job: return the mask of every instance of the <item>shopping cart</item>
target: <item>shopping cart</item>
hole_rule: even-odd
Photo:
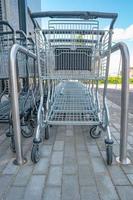
[[[6,21],[0,21],[0,60],[0,90],[1,88],[0,95],[0,123],[7,123],[9,124],[9,128],[7,131],[6,135],[11,138],[11,147],[14,153],[15,149],[14,136],[13,132],[12,121],[12,115],[10,97],[9,76],[10,76],[9,71],[9,64],[8,62],[10,49],[14,43],[17,43],[23,45],[21,46],[29,47],[33,46],[33,41],[31,44],[31,39],[27,39],[27,37],[24,32],[19,30],[15,32],[8,22]],[[37,90],[38,86],[36,83],[37,73],[36,67],[36,63],[35,63],[32,58],[31,60],[23,54],[22,53],[18,53],[17,58],[17,70],[19,87],[17,92],[19,93],[19,108],[20,112],[21,128],[21,132],[23,136],[27,138],[32,136],[34,132],[34,126],[35,117],[33,117],[33,113],[36,108],[36,96],[38,99],[38,94]]]
[[[38,61],[40,80],[40,90],[42,98],[38,112],[38,124],[35,137],[33,141],[33,146],[31,154],[31,158],[34,163],[38,162],[40,157],[39,148],[39,144],[41,141],[41,127],[45,127],[45,138],[49,139],[49,125],[88,125],[90,128],[90,134],[92,138],[96,138],[100,137],[102,131],[106,133],[106,138],[105,140],[107,156],[107,164],[112,164],[112,148],[113,142],[109,127],[109,116],[108,107],[106,102],[107,82],[108,79],[111,43],[114,24],[118,14],[90,12],[44,12],[40,13],[33,13],[33,17],[41,17],[62,18],[48,21],[48,30],[43,30],[44,39],[40,38],[41,33],[38,29],[36,32],[38,50]],[[98,93],[99,89],[99,83],[101,79],[104,84],[104,88],[102,96],[103,100],[100,104]],[[45,81],[47,84],[47,101],[45,107],[43,100],[44,94],[43,85]],[[111,20],[109,28],[106,31],[104,26],[108,27],[104,20]],[[44,54],[44,58],[41,54],[43,48]],[[77,20],[76,18],[82,18]]]

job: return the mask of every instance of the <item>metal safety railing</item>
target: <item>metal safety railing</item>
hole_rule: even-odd
[[[120,128],[120,153],[119,157],[116,158],[117,162],[121,163],[122,164],[130,164],[130,161],[128,157],[127,156],[127,146],[128,128],[128,113],[129,95],[129,73],[130,59],[129,52],[128,48],[126,44],[122,42],[118,42],[120,43],[117,43],[111,47],[111,53],[113,53],[117,51],[120,51],[122,59],[122,79],[121,96],[121,111]],[[105,57],[106,55],[106,51],[104,55]]]
[[[13,124],[14,134],[15,143],[16,153],[16,159],[14,160],[14,164],[21,165],[25,163],[26,161],[26,160],[23,156],[22,143],[21,138],[21,134],[19,112],[19,98],[17,90],[18,90],[17,73],[17,62],[16,64],[17,53],[20,52],[36,60],[36,55],[24,47],[20,45],[16,44],[14,44],[11,48],[9,56],[9,64],[10,82],[10,87],[11,103]]]
[[[16,57],[18,52],[24,53],[26,55],[36,60],[37,59],[36,55],[22,46],[18,45],[19,44],[14,44],[11,49],[9,59],[9,63],[10,69],[9,67],[10,75],[10,86],[11,98],[12,112],[13,122],[14,132],[16,151],[16,158],[14,163],[20,165],[24,164],[26,160],[23,156],[22,146],[21,141],[21,132],[20,127],[19,110],[19,106],[17,88],[18,88],[17,81],[17,72]],[[129,75],[129,53],[127,45],[121,42],[116,44],[111,48],[111,53],[113,53],[119,50],[120,50],[122,58],[122,81],[121,102],[121,112],[120,141],[120,156],[116,160],[122,164],[127,164],[131,163],[127,156],[127,146],[128,126],[128,111],[129,91],[129,85],[128,81]]]

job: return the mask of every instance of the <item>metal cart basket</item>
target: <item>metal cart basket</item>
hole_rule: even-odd
[[[40,91],[42,98],[38,112],[38,125],[35,138],[34,138],[31,156],[33,162],[38,162],[39,158],[39,144],[41,140],[40,130],[42,126],[45,127],[45,138],[49,139],[49,125],[88,125],[90,128],[90,135],[94,138],[98,138],[103,130],[106,134],[107,132],[105,141],[107,153],[107,163],[112,164],[112,145],[113,143],[109,127],[109,118],[108,107],[106,103],[106,96],[109,67],[112,34],[114,23],[117,17],[117,14],[108,13],[86,12],[44,12],[40,13],[33,13],[33,17],[46,17],[57,18],[48,21],[48,29],[43,31],[37,30],[36,33],[36,41],[38,48],[38,63],[40,79]],[[100,106],[98,93],[99,89],[99,81],[103,80],[104,88],[102,98],[103,100]],[[111,20],[109,29],[105,30],[104,26],[103,20]],[[45,106],[43,100],[45,89],[47,91],[47,99]],[[45,88],[43,86],[45,82]]]

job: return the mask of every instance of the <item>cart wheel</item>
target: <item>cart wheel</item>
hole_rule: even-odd
[[[39,146],[38,144],[33,144],[32,150],[31,153],[31,159],[33,163],[37,163],[40,159],[40,155]]]
[[[14,138],[12,136],[11,138],[10,147],[13,153],[16,153],[15,144]]]
[[[106,150],[107,164],[110,165],[111,165],[113,160],[113,146],[109,144],[106,146]]]
[[[34,127],[30,124],[28,122],[27,126],[26,124],[22,126],[21,127],[21,134],[24,136],[22,137],[28,138],[33,136],[34,131]]]
[[[48,125],[45,129],[45,139],[48,140],[49,138],[49,134]]]
[[[99,131],[95,130],[97,129],[97,126],[93,126],[90,130],[90,136],[94,139],[99,138],[101,134],[101,130],[97,130]]]
[[[36,120],[34,119],[30,119],[29,122],[32,128],[35,128],[36,126]]]

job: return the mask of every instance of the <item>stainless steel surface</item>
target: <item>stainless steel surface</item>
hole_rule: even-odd
[[[48,21],[48,25],[49,31],[43,33],[45,40],[45,49],[43,50],[41,43],[44,43],[44,38],[38,45],[42,52],[46,55],[44,59],[45,60],[43,65],[41,64],[42,58],[39,65],[41,69],[40,79],[43,83],[43,81],[47,81],[47,86],[48,92],[46,105],[46,109],[44,119],[44,124],[54,124],[89,125],[99,125],[103,124],[102,110],[104,110],[105,118],[105,123],[107,127],[109,124],[109,115],[106,104],[103,100],[103,104],[100,109],[99,103],[98,90],[98,81],[103,79],[106,88],[107,84],[111,42],[112,31],[106,30],[101,31],[99,21],[90,19],[89,21],[83,20],[52,20]],[[42,107],[42,103],[40,103],[38,115],[42,116],[40,111]],[[104,58],[100,56],[105,53],[103,52],[108,52]],[[105,100],[106,96],[106,89],[102,99]],[[111,139],[110,131],[108,131],[108,138]],[[38,129],[36,135],[36,140],[38,137]],[[85,39],[86,43],[83,43]],[[40,30],[41,36],[42,34]]]
[[[20,52],[26,54],[26,55],[31,57],[35,59],[36,59],[36,55],[31,52],[22,46],[18,45],[19,44],[14,44],[11,49],[10,52],[9,59],[9,63],[10,81],[10,93],[11,97],[12,115],[13,121],[14,135],[15,139],[16,155],[16,164],[21,165],[26,162],[23,156],[22,146],[21,137],[20,125],[19,110],[18,91],[17,74],[17,70],[16,61],[17,53]]]
[[[40,35],[43,35],[38,45],[38,49],[40,49],[40,55],[44,54],[44,58],[40,58],[39,53],[38,56],[39,66],[41,69],[39,77],[42,82],[40,86],[40,91],[43,83],[47,83],[45,101],[44,107],[45,111],[43,117],[41,111],[43,107],[42,102],[40,104],[38,114],[38,120],[43,119],[43,123],[45,128],[49,125],[87,125],[91,127],[90,134],[92,134],[92,128],[95,128],[98,135],[103,130],[107,137],[105,141],[107,147],[112,147],[113,143],[109,126],[109,113],[106,98],[110,58],[111,51],[112,33],[113,25],[117,16],[114,16],[95,13],[65,13],[50,13],[46,13],[41,13],[40,16],[44,17],[46,15],[55,17],[56,16],[66,18],[72,17],[77,18],[85,17],[85,14],[87,15],[88,19],[80,20],[71,19],[59,20],[49,20],[47,25],[48,29],[47,31],[40,31]],[[101,32],[102,26],[101,20],[98,19],[99,17],[104,18],[106,17],[113,18],[109,28]],[[104,84],[103,101],[99,105],[99,98],[98,94],[99,90],[98,84],[100,79]],[[41,141],[41,135],[39,129],[41,127],[38,122],[36,134],[33,146]],[[107,159],[111,159],[112,154],[107,156]],[[46,134],[49,129],[45,129]],[[113,161],[107,161],[108,164]],[[44,96],[43,91],[41,95]],[[40,15],[34,15],[35,17]],[[45,135],[45,136],[47,140],[47,135]],[[45,45],[41,44],[45,43]]]
[[[117,14],[115,13],[109,13],[101,12],[85,11],[47,11],[43,12],[31,13],[32,18],[48,17],[55,18],[76,18],[89,19],[104,18],[117,18]]]
[[[40,135],[41,127],[43,126],[44,110],[43,106],[44,102],[44,92],[43,83],[41,75],[41,64],[42,64],[40,60],[44,58],[42,58],[40,52],[41,50],[40,45],[41,47],[42,43],[40,44],[41,39],[40,30],[36,30],[35,36],[37,52],[37,62],[38,70],[39,82],[40,92],[39,90],[40,94],[40,102],[37,114],[37,126],[35,138],[37,142],[38,141],[40,140]]]
[[[122,83],[121,100],[121,115],[120,132],[120,157],[116,159],[118,160],[119,158],[120,163],[125,164],[129,164],[129,160],[127,157],[127,145],[128,127],[128,112],[129,94],[129,72],[130,60],[128,48],[126,44],[122,42],[120,42],[116,44],[111,48],[111,51],[112,53],[118,50],[120,50],[122,59]]]
[[[114,24],[118,16],[118,14],[116,13],[108,13],[100,12],[90,11],[92,12],[88,11],[47,11],[43,12],[43,11],[41,12],[31,13],[31,18],[40,18],[44,17],[55,18],[65,18],[69,19],[70,18],[74,19],[74,18],[78,19],[78,18],[86,20],[93,19],[101,18],[104,19],[111,19],[110,25],[110,29],[113,29]]]
[[[99,125],[99,120],[96,107],[95,106],[94,102],[93,102],[89,92],[88,87],[83,84],[79,83],[81,82],[66,81],[59,85],[55,92],[55,97],[50,110],[49,108],[48,117],[48,123],[51,124],[57,124],[86,125]]]

